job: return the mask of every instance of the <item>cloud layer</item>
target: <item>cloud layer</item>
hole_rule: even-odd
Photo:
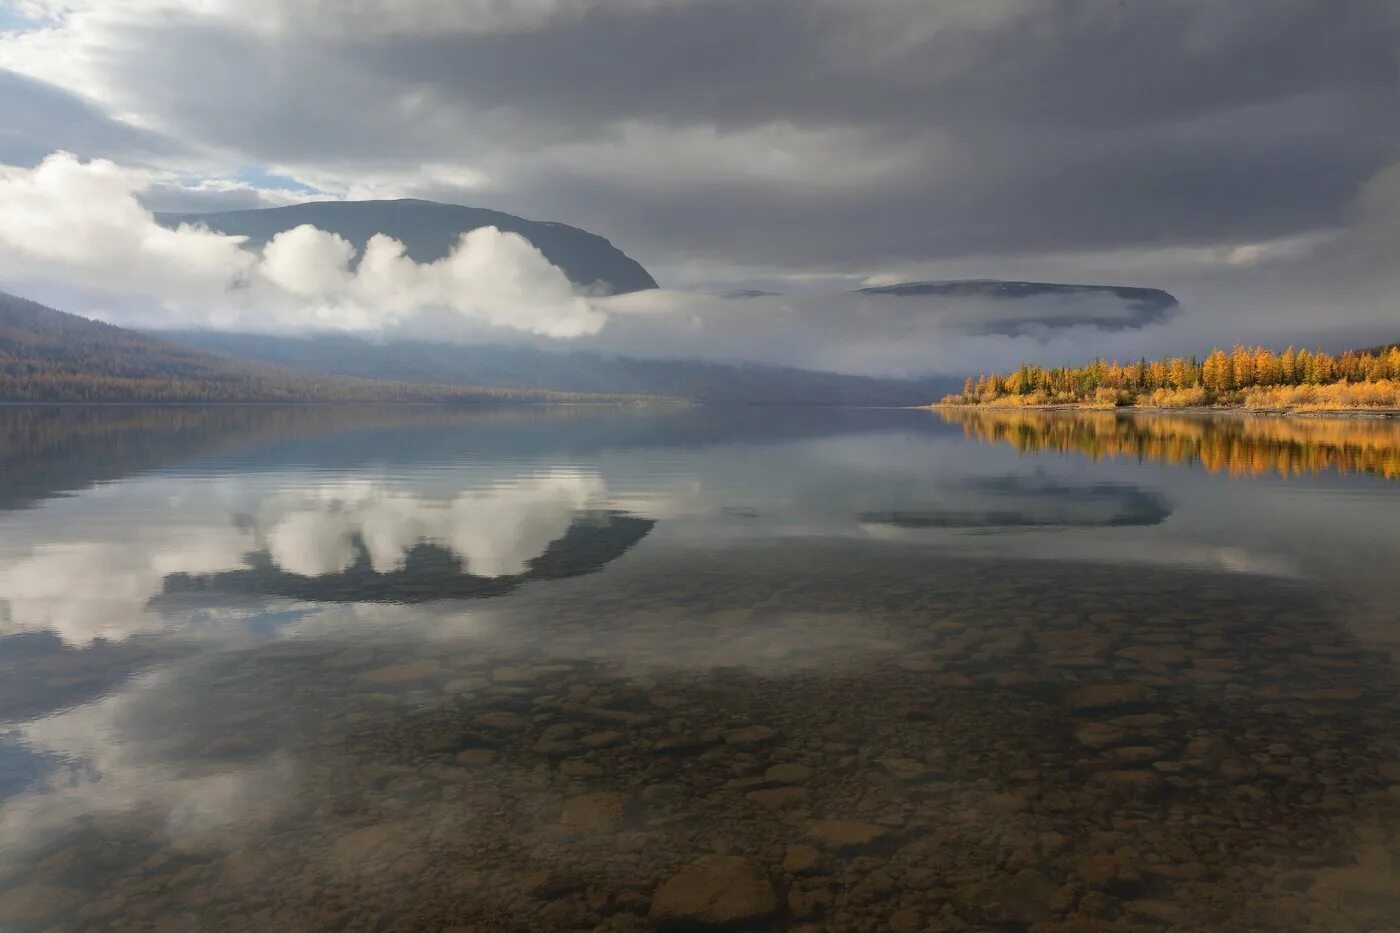
[[[433,198],[563,221],[605,234],[675,289],[713,291],[742,287],[829,292],[903,279],[996,278],[1161,286],[1182,298],[1186,313],[1175,337],[1188,350],[1218,339],[1330,339],[1390,325],[1391,263],[1376,257],[1387,223],[1374,222],[1378,191],[1400,160],[1400,15],[1391,3],[1339,5],[1321,0],[1125,3],[1114,0],[995,0],[979,3],[700,0],[356,1],[26,0],[0,29],[0,161],[31,168],[57,148],[140,168],[144,203],[171,210],[279,203],[298,196]],[[602,319],[555,291],[541,320],[519,323],[524,332],[595,333]],[[476,324],[499,326],[495,292],[473,297]],[[441,269],[419,293],[441,292],[460,270]],[[1111,334],[1083,351],[1116,350]]]
[[[243,237],[221,234],[199,225],[162,226],[139,199],[146,180],[108,160],[84,161],[69,153],[56,153],[32,168],[0,167],[0,275],[21,285],[59,283],[58,303],[71,310],[145,327],[207,327],[265,332],[349,332],[379,336],[429,336],[447,340],[530,339],[646,357],[693,357],[813,367],[860,373],[933,372],[983,337],[1015,336],[1043,342],[1089,333],[1136,329],[1161,322],[1170,308],[1144,302],[1140,294],[1051,288],[987,289],[975,283],[946,287],[725,297],[693,292],[653,290],[608,297],[586,295],[522,236],[487,226],[466,232],[447,257],[420,263],[406,256],[404,244],[384,234],[372,236],[361,252],[341,236],[306,224],[281,232],[257,249]]]
[[[197,151],[285,169],[337,191],[432,184],[415,173],[425,162],[459,167],[438,185],[518,212],[560,217],[645,247],[649,266],[702,253],[714,260],[809,266],[1178,240],[1259,240],[1337,223],[1355,187],[1396,157],[1396,16],[1386,4],[1360,4],[1343,15],[1323,0],[1220,5],[1189,0],[1126,5],[1110,0],[1000,0],[975,7],[888,0],[857,5],[801,0],[531,0],[525,3],[235,2],[228,0],[40,0],[43,25],[0,41],[0,65],[92,100],[102,112]]]

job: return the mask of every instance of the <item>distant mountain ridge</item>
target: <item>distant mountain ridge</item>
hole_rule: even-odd
[[[961,388],[962,377],[932,375],[920,378],[886,378],[849,375],[773,365],[709,361],[700,359],[627,357],[588,350],[550,349],[511,345],[459,345],[410,340],[373,341],[346,335],[279,336],[202,331],[173,331],[161,335],[184,346],[303,371],[369,378],[465,385],[514,386],[576,392],[630,393],[676,397],[703,403],[893,406],[923,405]],[[955,280],[905,283],[861,289],[852,294],[901,297],[983,298],[990,303],[985,315],[979,312],[960,323],[972,331],[1017,333],[1034,325],[1061,326],[1069,319],[1111,330],[1160,319],[1177,307],[1175,296],[1156,288],[990,280]],[[772,296],[774,292],[746,289],[722,293],[722,297],[739,301]],[[1076,298],[1085,298],[1084,315],[1075,318]],[[997,314],[998,302],[1006,302],[1007,315]],[[1103,314],[1104,297],[1113,311]]]
[[[1008,302],[1013,313],[1004,317],[993,314],[966,320],[965,324],[971,331],[1013,336],[1035,326],[1059,327],[1080,323],[1106,330],[1121,330],[1164,321],[1179,309],[1178,299],[1167,291],[1156,288],[1133,286],[982,279],[907,282],[859,289],[858,294],[878,296],[913,297],[938,297],[950,299],[978,299],[989,302]],[[1106,300],[1117,309],[1109,313],[1093,310]],[[1074,315],[1077,308],[1083,308],[1082,316]]]
[[[156,220],[170,228],[182,223],[201,224],[219,233],[249,237],[250,246],[261,247],[278,233],[306,224],[344,237],[360,251],[374,234],[383,233],[402,242],[409,257],[422,264],[446,257],[463,232],[490,226],[525,237],[576,286],[617,294],[656,288],[657,283],[645,268],[600,235],[562,223],[530,220],[494,210],[413,199],[394,200],[324,201],[269,208],[203,213],[157,213]]]
[[[864,294],[884,294],[904,296],[933,295],[952,297],[985,297],[1012,300],[1051,296],[1060,297],[1099,294],[1108,294],[1127,302],[1153,307],[1165,308],[1177,303],[1177,299],[1168,292],[1157,288],[1115,285],[1062,283],[989,279],[911,281],[883,286],[866,287],[858,291]]]
[[[440,384],[514,386],[560,391],[660,395],[705,403],[900,406],[921,405],[961,387],[961,380],[945,377],[914,379],[877,378],[767,365],[716,362],[693,359],[646,359],[575,350],[551,350],[507,345],[459,345],[418,341],[373,342],[347,335],[274,336],[203,331],[171,331],[160,336],[182,346],[302,371],[411,382],[424,381]]]

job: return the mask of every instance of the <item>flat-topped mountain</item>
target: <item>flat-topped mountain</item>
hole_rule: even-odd
[[[338,201],[312,202],[281,207],[206,213],[157,213],[157,221],[171,228],[182,223],[198,223],[223,234],[247,236],[252,246],[260,247],[277,234],[305,224],[342,236],[360,251],[374,234],[383,233],[402,242],[409,257],[419,262],[431,262],[446,257],[464,232],[489,226],[524,236],[552,263],[560,268],[575,285],[610,293],[626,293],[658,287],[648,271],[602,236],[561,223],[530,220],[499,211],[412,199],[394,200]]]
[[[1177,297],[1162,289],[1133,286],[977,279],[909,282],[860,289],[859,294],[983,301],[991,308],[1002,306],[1010,310],[1005,317],[992,312],[980,323],[980,329],[990,333],[1013,333],[1035,325],[1062,326],[1082,323],[1109,330],[1140,326],[1165,320],[1179,309]],[[973,330],[979,329],[977,317],[967,320]]]
[[[1177,304],[1177,298],[1162,289],[1133,286],[1036,282],[987,279],[921,281],[863,288],[860,292],[866,294],[885,294],[905,296],[932,295],[951,297],[982,297],[1011,300],[1044,297],[1080,297],[1098,294],[1109,295],[1126,301],[1164,308]]]

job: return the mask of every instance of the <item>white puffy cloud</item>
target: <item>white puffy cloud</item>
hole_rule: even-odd
[[[243,240],[187,226],[172,230],[160,226],[136,198],[129,175],[111,161],[99,160],[84,163],[69,154],[58,153],[34,168],[0,167],[0,268],[13,279],[42,274],[78,276],[92,282],[111,282],[123,286],[143,284],[156,287],[170,299],[226,291],[253,268],[257,257],[242,248]]]
[[[552,265],[525,237],[486,226],[463,233],[456,248],[442,260],[421,264],[407,257],[402,243],[382,234],[370,238],[359,268],[347,288],[352,305],[374,308],[401,320],[425,306],[452,309],[463,317],[496,327],[517,329],[549,337],[568,338],[599,332],[607,317],[576,291],[562,271]]]
[[[105,160],[82,161],[68,153],[55,153],[33,168],[0,166],[0,273],[12,282],[61,283],[87,292],[86,303],[70,309],[148,326],[218,326],[269,331],[303,329],[377,331],[410,325],[427,312],[448,312],[450,322],[566,338],[598,331],[606,318],[575,291],[567,277],[523,237],[487,226],[465,234],[448,257],[423,265],[406,257],[403,245],[384,235],[372,239],[359,266],[352,269],[355,249],[345,239],[307,225],[280,233],[259,252],[247,247],[245,238],[220,234],[198,226],[163,227],[138,199],[143,177]]]
[[[296,296],[311,298],[344,291],[352,277],[350,266],[355,254],[353,245],[338,235],[326,232],[308,224],[276,234],[263,250],[262,274],[274,284]]]

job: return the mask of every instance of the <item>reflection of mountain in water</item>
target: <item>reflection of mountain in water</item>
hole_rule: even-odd
[[[94,405],[19,405],[0,408],[0,509],[22,508],[59,494],[223,452],[392,426],[397,429],[445,433],[446,429],[484,427],[507,420],[538,419],[547,409],[481,407],[354,405]]]
[[[401,567],[383,573],[374,571],[370,553],[361,539],[354,541],[355,559],[345,570],[316,576],[304,576],[279,569],[266,551],[251,555],[249,568],[203,575],[173,574],[165,579],[165,594],[208,592],[286,597],[312,601],[420,603],[443,599],[479,598],[503,595],[530,581],[560,579],[597,572],[630,549],[649,533],[656,521],[614,512],[593,512],[576,517],[562,537],[553,541],[542,554],[527,561],[524,572],[505,576],[477,576],[451,551],[437,544],[419,544],[406,551]]]
[[[1123,457],[1158,461],[1176,465],[1199,465],[1211,472],[1224,472],[1234,476],[1275,473],[1283,475],[1308,474],[1331,470],[1341,473],[1365,473],[1400,480],[1400,419],[1284,417],[1235,415],[1191,416],[1105,412],[1060,412],[957,408],[936,409],[945,421],[961,425],[967,435],[982,441],[1011,444],[1023,453],[1049,450],[1081,453],[1093,459]]]
[[[534,458],[608,450],[663,447],[693,449],[719,444],[793,440],[912,427],[934,434],[955,430],[937,421],[912,422],[907,411],[792,409],[775,419],[767,408],[718,409],[642,406],[232,405],[66,406],[18,405],[0,407],[0,510],[24,508],[54,496],[181,463],[236,460],[238,471],[267,470],[311,464],[321,468],[353,468],[368,463],[410,464],[489,457]]]
[[[1113,483],[1067,485],[1042,477],[1007,476],[972,479],[962,485],[958,494],[959,507],[955,509],[925,509],[862,513],[859,520],[866,524],[878,524],[910,529],[931,528],[957,529],[1030,527],[1049,528],[1142,526],[1159,524],[1171,515],[1172,508],[1160,494],[1136,486]]]

